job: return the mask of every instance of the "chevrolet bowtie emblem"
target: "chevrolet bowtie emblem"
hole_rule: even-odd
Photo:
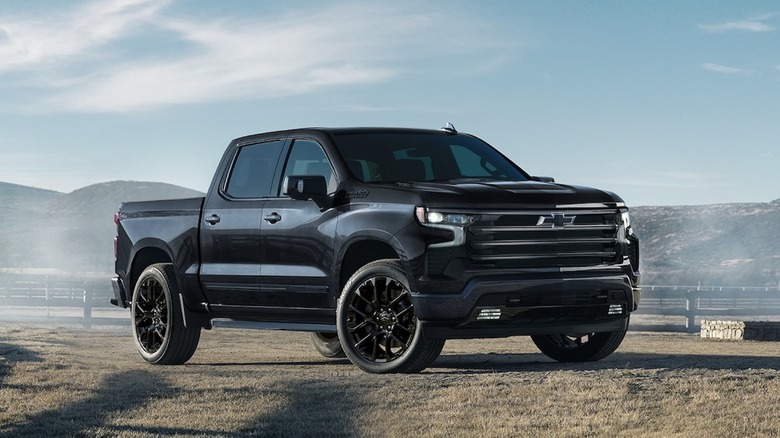
[[[576,216],[568,216],[562,213],[552,213],[547,216],[540,216],[537,222],[536,226],[550,226],[551,228],[562,227],[573,224]]]

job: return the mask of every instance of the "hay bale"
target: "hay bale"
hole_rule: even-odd
[[[780,322],[760,321],[732,321],[710,320],[702,320],[701,325],[701,338],[708,338],[734,340],[778,341],[780,341]]]

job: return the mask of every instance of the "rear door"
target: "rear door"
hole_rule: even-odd
[[[279,162],[286,140],[279,139],[238,146],[226,173],[216,190],[212,189],[205,202],[201,228],[201,282],[211,306],[256,306],[263,305],[260,295],[260,274],[261,266],[260,233],[264,205],[276,187],[274,183],[281,168]]]

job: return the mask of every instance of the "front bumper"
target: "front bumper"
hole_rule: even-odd
[[[415,312],[423,328],[424,336],[428,338],[468,338],[503,337],[519,335],[572,334],[616,331],[627,329],[630,312],[637,308],[640,292],[638,288],[633,287],[629,277],[624,275],[565,278],[554,275],[529,279],[512,276],[475,278],[460,292],[455,294],[423,293],[413,295]]]

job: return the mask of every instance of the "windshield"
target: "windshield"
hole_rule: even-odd
[[[339,134],[335,136],[336,145],[354,176],[364,182],[388,182],[409,181],[413,182],[467,179],[523,181],[531,179],[524,172],[486,143],[474,137],[463,135],[443,135],[436,133],[361,133]]]

